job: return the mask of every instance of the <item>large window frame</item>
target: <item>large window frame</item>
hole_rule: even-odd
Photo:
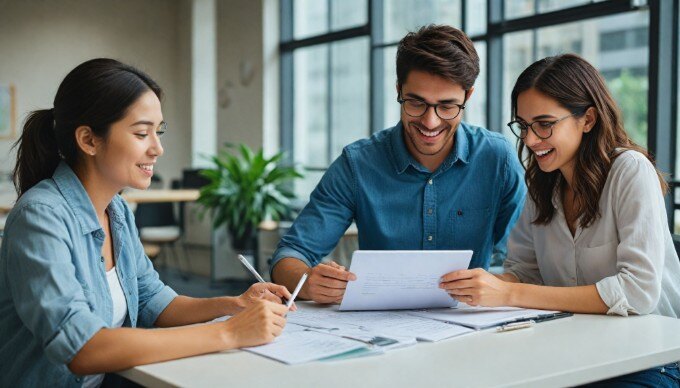
[[[676,187],[680,190],[680,180],[676,180],[675,164],[676,159],[678,83],[678,23],[679,0],[610,0],[594,2],[549,12],[539,13],[537,0],[534,15],[512,19],[504,19],[504,0],[486,0],[487,24],[485,33],[470,36],[472,42],[486,42],[486,63],[483,67],[486,72],[486,126],[490,129],[499,131],[504,127],[503,116],[503,36],[508,33],[536,30],[540,28],[643,10],[649,10],[648,124],[647,143],[649,152],[655,157],[658,168],[669,175],[669,182],[672,189],[665,198],[669,225],[674,225],[674,210],[680,210],[680,201],[674,201]],[[281,70],[281,147],[292,159],[293,151],[293,53],[296,49],[319,44],[360,37],[370,37],[370,79],[369,97],[370,105],[366,136],[383,129],[384,101],[383,77],[384,61],[381,50],[396,46],[399,42],[382,42],[383,20],[383,0],[367,0],[367,21],[364,25],[297,40],[293,38],[293,0],[281,0],[281,39],[280,48]],[[470,0],[461,0],[461,27],[463,31],[467,30],[467,8]],[[323,172],[324,168],[313,167],[309,169]]]

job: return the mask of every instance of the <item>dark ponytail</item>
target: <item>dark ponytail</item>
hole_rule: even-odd
[[[60,159],[54,128],[54,118],[53,109],[33,111],[28,117],[21,136],[15,145],[17,149],[17,163],[13,173],[14,182],[17,193],[21,194],[46,177],[52,176]]]
[[[43,179],[51,177],[62,159],[73,169],[81,158],[81,152],[75,140],[75,130],[81,126],[88,126],[99,138],[106,138],[111,125],[123,118],[128,109],[141,95],[150,90],[160,99],[163,95],[160,87],[146,74],[135,68],[112,59],[99,58],[87,61],[74,68],[62,81],[55,97],[53,109],[35,111],[29,114],[24,126],[22,135],[13,147],[17,149],[17,159],[13,174],[14,185],[19,197]]]

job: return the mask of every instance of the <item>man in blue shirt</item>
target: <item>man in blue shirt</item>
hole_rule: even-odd
[[[346,146],[341,155],[331,165],[311,195],[310,200],[280,243],[272,259],[272,279],[292,290],[304,272],[310,275],[299,296],[322,303],[337,303],[341,301],[348,281],[355,280],[356,276],[335,263],[320,265],[320,260],[332,250],[351,223],[356,221],[360,250],[433,250],[470,249],[474,251],[470,267],[488,268],[494,245],[503,242],[520,213],[526,192],[522,168],[512,147],[502,135],[461,122],[461,114],[474,90],[473,86],[479,71],[479,59],[472,43],[463,32],[452,27],[430,25],[408,34],[400,42],[397,54],[397,95],[402,108],[400,124]]]

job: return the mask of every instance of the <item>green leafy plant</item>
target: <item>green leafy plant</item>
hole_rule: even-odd
[[[304,177],[293,167],[283,166],[281,162],[284,154],[278,153],[270,158],[265,158],[261,149],[256,154],[248,147],[242,144],[238,146],[239,154],[235,155],[229,151],[237,147],[231,144],[226,144],[224,149],[210,158],[215,168],[201,170],[201,175],[208,179],[209,183],[201,188],[198,203],[211,213],[213,221],[213,227],[217,228],[225,224],[232,238],[232,244],[235,249],[250,248],[256,234],[257,226],[265,219],[279,220],[291,213],[290,201],[295,197],[289,189],[292,180]]]

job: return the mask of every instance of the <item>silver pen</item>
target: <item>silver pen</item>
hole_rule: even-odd
[[[266,282],[256,270],[243,255],[239,254],[238,253],[238,258],[250,273],[251,272],[260,283],[266,283]],[[283,304],[287,304],[286,298],[282,298]],[[291,300],[295,298],[293,296],[293,298]]]

